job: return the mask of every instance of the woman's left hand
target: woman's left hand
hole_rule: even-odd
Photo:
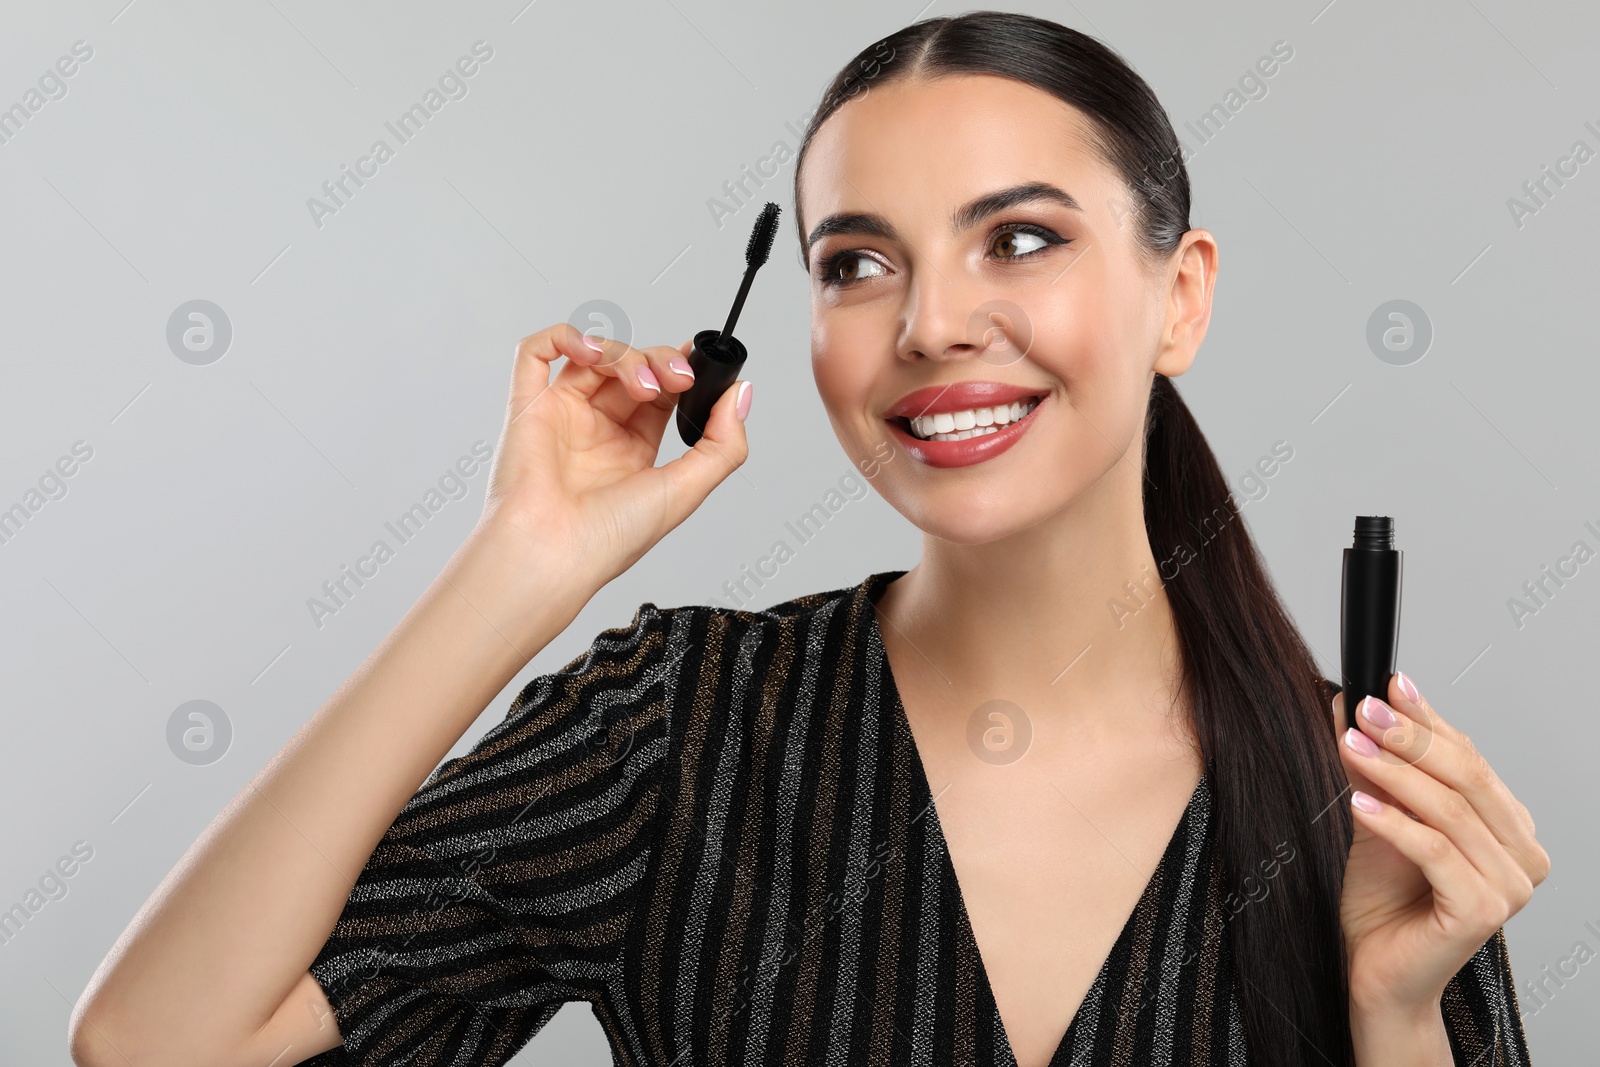
[[[1346,731],[1342,692],[1332,705],[1342,761],[1353,788],[1380,801],[1381,811],[1367,812],[1352,798],[1355,828],[1341,899],[1341,920],[1349,956],[1351,1008],[1376,1014],[1426,1011],[1438,1003],[1448,982],[1495,931],[1526,904],[1551,867],[1549,857],[1535,838],[1533,820],[1465,735],[1445,722],[1402,673],[1390,680],[1388,703],[1370,698],[1356,711],[1357,730]]]

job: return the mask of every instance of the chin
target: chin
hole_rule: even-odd
[[[932,493],[919,492],[901,485],[885,497],[894,508],[926,534],[956,544],[979,545],[1003,540],[1042,521],[1050,510],[1036,488],[988,490],[980,493],[947,491]]]

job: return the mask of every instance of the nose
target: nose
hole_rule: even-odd
[[[1017,303],[982,292],[963,278],[952,280],[932,272],[925,272],[910,285],[897,349],[900,359],[910,362],[924,361],[951,362],[979,359],[996,366],[1008,366],[1025,358],[1032,342],[1032,328],[1026,312]]]
[[[979,296],[959,279],[944,276],[928,265],[909,286],[897,351],[900,358],[909,362],[929,361],[952,362],[975,359],[985,350],[987,321],[974,325],[973,318],[981,303]]]

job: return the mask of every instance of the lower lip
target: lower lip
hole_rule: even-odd
[[[929,466],[937,468],[953,468],[974,465],[996,457],[1014,445],[1028,430],[1049,399],[1046,394],[1025,417],[995,432],[957,441],[925,440],[915,437],[894,420],[889,420],[890,431],[912,457]]]

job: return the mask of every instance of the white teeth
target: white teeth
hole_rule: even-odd
[[[1038,400],[1031,399],[1008,404],[911,418],[910,422],[913,434],[922,439],[945,440],[963,440],[996,432],[1002,427],[1018,420],[1037,406]]]

